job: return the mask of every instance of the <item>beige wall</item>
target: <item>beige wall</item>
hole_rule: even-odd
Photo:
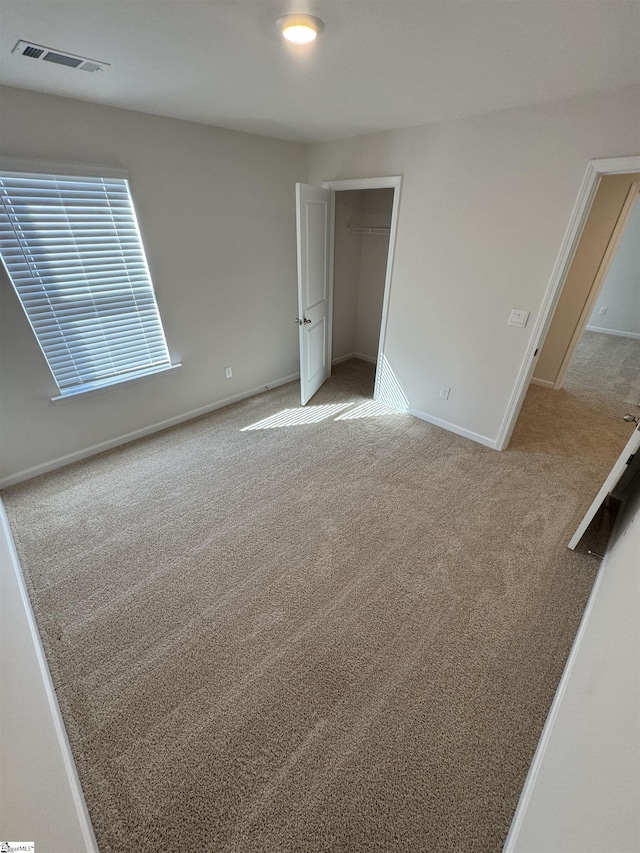
[[[530,343],[532,334],[589,160],[639,154],[640,92],[636,86],[612,92],[477,116],[472,118],[310,145],[310,182],[394,175],[403,177],[385,348],[387,362],[414,412],[492,446],[498,435]],[[525,330],[507,326],[511,308],[532,312]],[[452,389],[448,401],[438,397],[443,383]]]
[[[48,403],[56,388],[5,275],[0,276],[0,387],[1,477],[95,447],[297,372],[294,181],[320,183],[324,180],[403,175],[386,344],[386,359],[413,411],[489,445],[496,441],[589,159],[639,153],[640,89],[632,88],[437,124],[306,146],[13,89],[1,89],[0,148],[6,155],[127,168],[173,359],[185,362],[183,370],[58,406]],[[532,311],[526,330],[506,326],[511,307]],[[452,387],[449,400],[439,398],[441,383]],[[224,366],[234,367],[234,380],[224,379]]]
[[[632,183],[640,177],[636,175],[611,175],[603,177],[595,197],[559,300],[534,373],[534,379],[547,383],[555,383],[562,364],[592,288],[600,265]]]
[[[57,389],[4,270],[0,275],[1,347],[0,401],[1,478],[157,424],[296,373],[299,369],[297,330],[293,321],[297,312],[297,291],[294,184],[307,176],[307,146],[76,101],[19,89],[0,89],[0,149],[4,155],[57,162],[122,167],[127,170],[172,358],[185,364],[181,370],[55,406],[48,401]],[[224,367],[233,366],[233,379],[225,380]]]

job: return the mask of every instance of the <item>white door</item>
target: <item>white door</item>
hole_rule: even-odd
[[[331,374],[331,299],[330,240],[332,224],[332,190],[296,183],[296,213],[298,269],[298,312],[301,388],[301,401],[304,406]]]
[[[640,450],[640,424],[634,431],[629,440],[597,495],[568,545],[570,549],[574,550],[605,499],[614,489],[624,473],[631,459]]]

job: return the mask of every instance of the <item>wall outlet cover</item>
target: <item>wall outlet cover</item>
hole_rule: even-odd
[[[516,309],[512,309],[509,317],[508,324],[509,325],[521,328],[523,328],[526,326],[529,316],[530,312],[526,310]]]

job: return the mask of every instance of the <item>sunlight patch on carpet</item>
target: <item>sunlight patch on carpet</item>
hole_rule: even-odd
[[[399,413],[398,410],[378,401],[372,400],[363,403],[341,414],[335,418],[336,421],[357,419],[361,418],[385,416]]]
[[[241,429],[241,431],[249,431],[301,425],[321,422],[339,413],[354,404],[352,401],[346,403],[301,407],[285,409],[278,413]]]
[[[336,421],[350,420],[391,415],[399,413],[398,409],[374,400],[367,400],[357,405],[354,401],[338,404],[311,406],[285,409],[278,413],[241,429],[240,431],[251,431],[319,423],[332,418]]]

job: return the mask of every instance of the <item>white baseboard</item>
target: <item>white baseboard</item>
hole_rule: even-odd
[[[332,360],[332,365],[338,364],[354,358],[359,359],[372,364],[377,364],[377,358],[369,356],[359,352],[353,352],[346,355],[336,358]]]
[[[549,380],[539,379],[535,377],[531,377],[530,384],[538,386],[547,388],[554,389],[554,382]]]
[[[72,463],[163,430],[264,392],[298,379],[300,373],[296,373],[267,383],[260,386],[223,399],[199,408],[163,421],[94,445],[20,471],[0,479],[0,490]]]
[[[493,439],[433,416],[410,407],[407,410],[408,413],[420,419],[483,445],[493,449],[497,449],[497,439]]]
[[[3,716],[13,733],[10,743],[3,742],[3,776],[11,778],[12,785],[24,788],[24,797],[13,810],[2,818],[8,836],[21,830],[35,840],[39,850],[38,839],[46,839],[49,850],[73,849],[87,853],[98,853],[98,848],[31,605],[3,503],[0,498],[0,552],[2,563],[4,593],[8,598],[9,613],[3,614],[3,632],[8,632],[12,642],[11,659],[3,669],[4,688],[14,685],[14,690],[2,689]],[[20,705],[29,701],[28,714]],[[19,690],[15,690],[15,678],[19,678]],[[56,809],[52,816],[52,800]]]
[[[364,361],[373,364],[377,364],[377,358],[365,354],[360,352],[355,352],[353,357]]]
[[[598,333],[634,339],[640,339],[640,333],[636,333],[611,329],[589,325],[587,325],[586,330]]]
[[[342,363],[351,359],[355,357],[354,352],[332,359],[332,365],[336,365]]]

